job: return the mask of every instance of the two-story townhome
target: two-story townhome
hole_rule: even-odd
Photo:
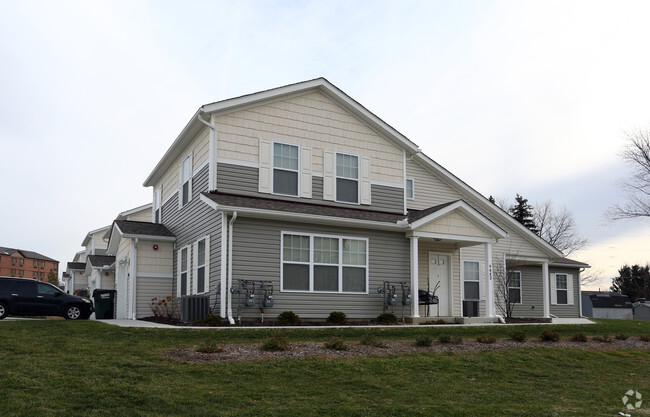
[[[234,316],[257,317],[262,307],[270,317],[288,309],[305,318],[326,318],[331,311],[343,311],[351,318],[373,318],[382,312],[386,298],[377,291],[390,281],[400,297],[403,288],[415,296],[404,314],[416,322],[424,316],[495,318],[499,313],[494,278],[495,265],[511,269],[511,289],[517,316],[580,317],[580,269],[588,265],[564,259],[562,253],[534,234],[422,152],[418,146],[325,79],[321,78],[200,106],[143,184],[153,190],[153,221],[162,225],[176,238],[172,251],[170,295],[210,294],[218,306],[217,313],[233,322]],[[273,288],[273,307],[263,305],[261,292],[249,306],[242,302],[248,294],[236,293],[241,279],[266,281],[266,289]],[[435,290],[440,303],[430,310],[417,302],[419,290]]]

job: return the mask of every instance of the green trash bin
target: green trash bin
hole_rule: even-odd
[[[115,310],[116,290],[97,289],[93,291],[93,295],[95,311],[95,315],[96,319],[114,319],[115,315]]]

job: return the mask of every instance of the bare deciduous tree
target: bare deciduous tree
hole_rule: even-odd
[[[572,253],[583,248],[587,245],[587,239],[579,236],[577,230],[574,218],[572,214],[566,207],[562,207],[560,210],[556,211],[551,200],[548,200],[540,204],[536,204],[533,211],[533,220],[539,231],[538,235],[559,250],[567,257]]]
[[[521,279],[521,276],[517,277],[511,273],[521,265],[514,261],[510,261],[506,262],[503,258],[499,261],[495,257],[492,268],[492,278],[494,283],[495,305],[503,317],[508,318],[512,317],[514,305],[520,301],[517,297],[516,292],[510,290],[514,280]],[[517,287],[521,288],[521,282],[519,282]],[[522,295],[519,292],[519,297]]]
[[[624,161],[633,167],[632,177],[621,180],[621,184],[627,195],[627,200],[623,203],[612,206],[604,213],[607,220],[614,221],[624,219],[629,219],[643,217],[650,217],[650,131],[646,130],[636,130],[625,134],[627,143],[621,155]]]

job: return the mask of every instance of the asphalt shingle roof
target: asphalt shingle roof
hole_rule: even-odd
[[[51,258],[45,256],[36,252],[19,249],[10,248],[6,247],[0,247],[0,255],[5,255],[7,256],[12,254],[17,251],[21,253],[25,258],[34,259],[53,262],[59,262]]]
[[[119,228],[123,234],[136,235],[141,235],[163,237],[176,237],[164,225],[155,223],[144,222],[124,220],[116,220],[115,223]]]
[[[112,265],[115,261],[115,256],[99,255],[89,255],[87,260],[90,264],[92,266],[96,267],[100,267],[108,265]]]
[[[67,265],[67,269],[70,270],[72,269],[77,270],[84,270],[86,264],[81,262],[68,262]]]

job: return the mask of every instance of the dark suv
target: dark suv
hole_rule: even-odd
[[[4,319],[8,314],[15,315],[61,316],[69,320],[86,319],[95,311],[91,299],[66,294],[54,285],[33,279],[0,277],[0,319]]]

